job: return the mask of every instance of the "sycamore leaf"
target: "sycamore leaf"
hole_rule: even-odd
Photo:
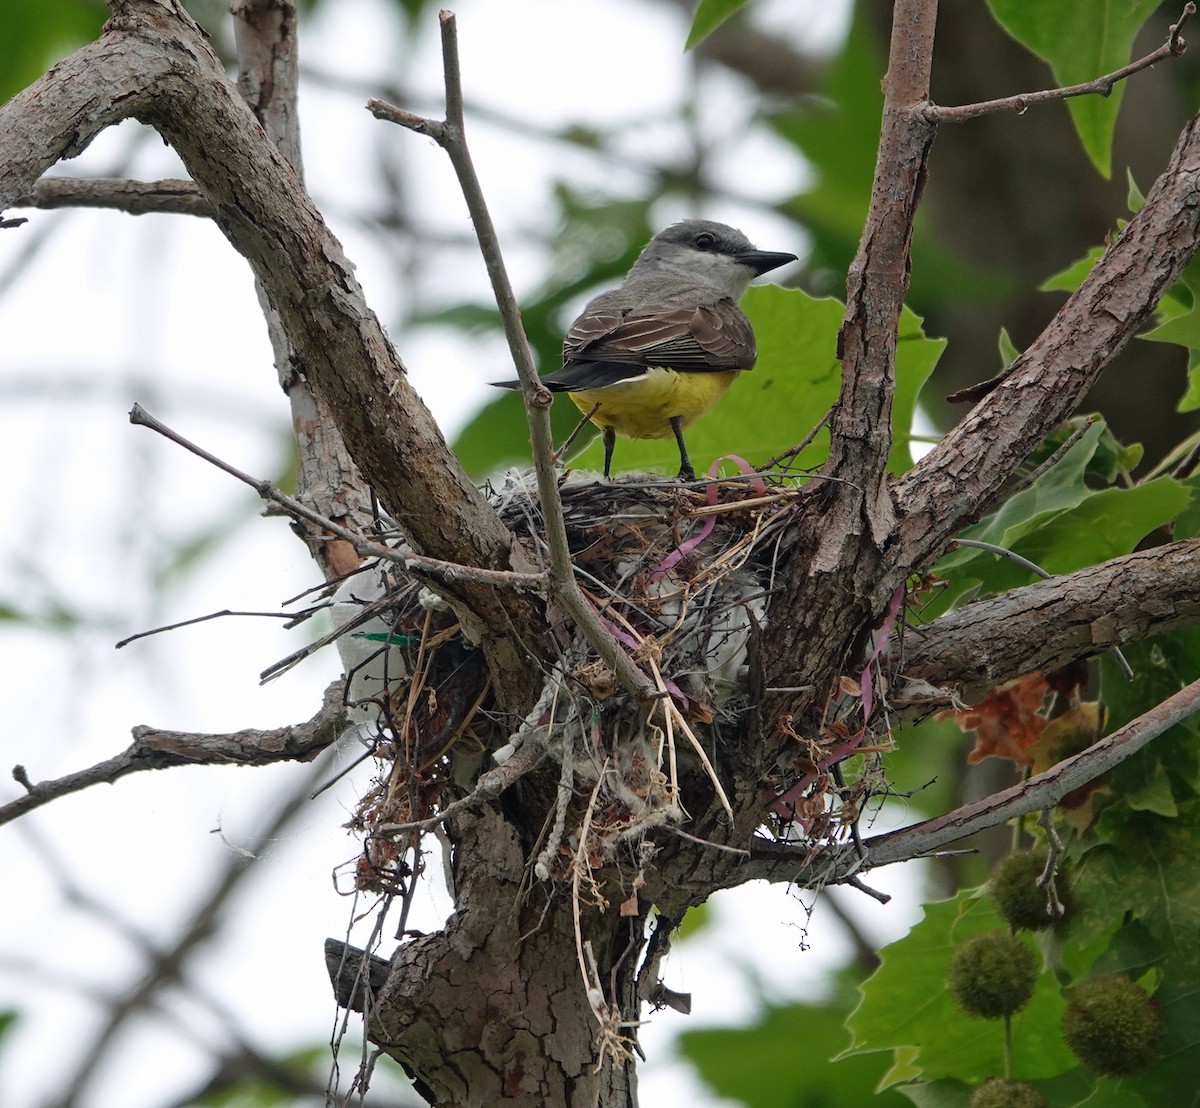
[[[1030,750],[1038,741],[1047,724],[1046,719],[1040,714],[1048,689],[1047,681],[1041,673],[1035,672],[993,688],[979,703],[968,709],[951,713],[960,727],[975,734],[975,745],[966,760],[974,765],[988,756],[1008,757],[1018,766],[1029,766],[1033,760]]]
[[[1053,3],[1024,0],[987,0],[994,17],[1011,36],[1050,65],[1058,85],[1066,86],[1090,81],[1128,64],[1134,40],[1143,24],[1159,6],[1159,0],[1057,0]],[[1090,159],[1105,177],[1110,176],[1113,128],[1123,93],[1123,82],[1118,82],[1108,96],[1090,95],[1073,97],[1067,101],[1076,130]]]

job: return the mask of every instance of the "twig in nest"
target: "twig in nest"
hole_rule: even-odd
[[[681,729],[693,747],[714,787],[718,797],[732,824],[734,820],[733,810],[720,780],[705,751],[671,697],[667,695],[660,701],[670,735],[672,718]],[[666,695],[667,690],[656,664],[652,658],[647,658],[659,692]],[[673,741],[671,747],[672,759],[674,756]]]
[[[600,769],[587,806],[579,832],[579,842],[572,865],[572,916],[578,963],[588,1001],[598,1024],[599,1048],[595,1072],[599,1072],[610,1058],[616,1063],[628,1060],[629,1052],[625,1039],[620,1035],[620,1012],[609,1003],[605,996],[591,942],[582,940],[580,889],[583,871],[588,867],[587,859],[588,839],[593,815],[601,786],[608,768],[607,757]]]
[[[592,1008],[599,1020],[605,1002],[602,988],[596,973],[594,984],[590,977],[585,959],[581,925],[580,892],[583,871],[587,864],[587,849],[591,823],[597,800],[608,766],[607,757],[600,768],[586,808],[579,832],[579,841],[572,864],[572,916],[577,955],[581,977]]]
[[[425,819],[403,823],[384,823],[374,830],[379,834],[396,835],[407,832],[432,830],[445,821],[494,799],[509,787],[537,767],[546,754],[544,736],[528,734],[520,748],[503,764],[481,775],[473,790],[469,795],[451,803],[435,815]]]
[[[562,735],[560,780],[557,789],[554,822],[548,836],[546,846],[539,854],[534,867],[535,874],[541,880],[549,879],[553,863],[558,853],[564,837],[568,809],[574,794],[575,762],[574,742],[571,736],[572,724],[568,723],[563,729]],[[551,722],[556,717],[553,703],[550,714]]]
[[[669,827],[670,832],[693,843],[746,858],[751,858],[751,851],[718,843],[690,834],[677,827]]]

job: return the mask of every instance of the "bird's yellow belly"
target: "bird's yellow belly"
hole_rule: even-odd
[[[655,367],[647,370],[644,377],[595,389],[569,392],[570,398],[582,412],[586,413],[599,403],[599,408],[591,418],[593,423],[632,439],[672,437],[671,419],[679,416],[683,427],[687,427],[712,409],[738,374],[740,370],[686,373]]]

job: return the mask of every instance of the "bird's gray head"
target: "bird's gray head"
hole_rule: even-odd
[[[639,256],[629,276],[644,277],[654,274],[672,274],[700,284],[718,288],[735,300],[740,298],[753,278],[797,258],[793,254],[757,250],[743,232],[725,224],[704,220],[686,220],[668,227],[652,238]]]

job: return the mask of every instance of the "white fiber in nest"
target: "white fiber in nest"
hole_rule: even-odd
[[[400,647],[387,645],[393,630],[394,614],[390,607],[383,607],[378,615],[372,616],[337,638],[337,646],[345,672],[349,678],[346,698],[352,719],[371,722],[379,717],[378,700],[384,696],[387,686],[407,676],[403,651]],[[365,607],[382,598],[395,588],[390,583],[389,566],[377,564],[353,575],[339,585],[334,593],[331,616],[335,628],[345,626],[361,618]]]

